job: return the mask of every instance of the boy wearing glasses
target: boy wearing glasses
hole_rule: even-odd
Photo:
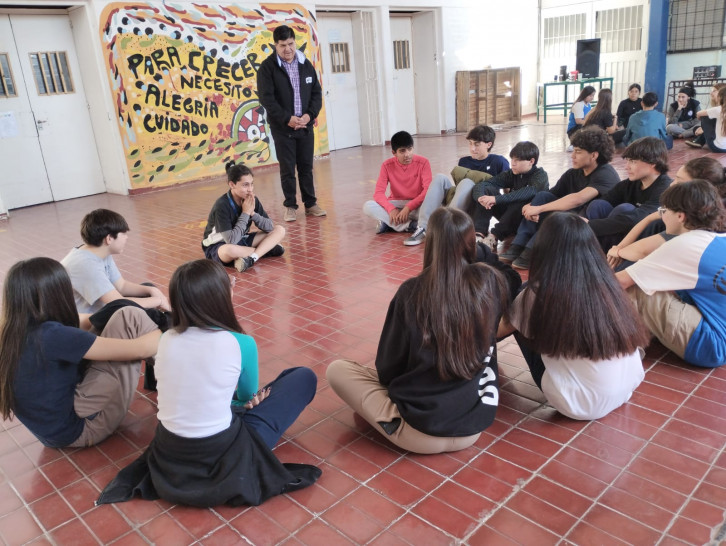
[[[605,251],[618,242],[642,219],[658,209],[661,194],[667,189],[671,182],[671,178],[667,176],[668,166],[668,155],[666,146],[662,139],[654,137],[645,137],[634,142],[625,149],[623,156],[626,160],[627,179],[622,181],[600,199],[592,201],[586,210],[586,217]]]

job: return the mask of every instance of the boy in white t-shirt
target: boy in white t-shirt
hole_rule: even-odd
[[[677,236],[664,244],[652,253],[616,275],[621,285],[628,290],[644,321],[652,333],[666,347],[691,364],[704,367],[716,367],[726,364],[726,233],[726,211],[716,189],[709,183],[701,179],[670,186],[662,195],[659,211],[666,226],[666,233]]]

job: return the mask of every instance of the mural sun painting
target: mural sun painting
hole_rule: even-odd
[[[252,167],[276,163],[277,159],[265,113],[257,98],[256,74],[259,64],[274,51],[273,29],[282,24],[290,25],[295,32],[298,47],[321,73],[321,61],[315,18],[308,10],[297,4],[260,4],[256,6],[182,4],[177,7],[171,2],[159,3],[115,3],[107,5],[101,16],[101,38],[126,159],[133,189],[158,187],[224,174],[224,163],[232,159]],[[329,152],[324,110],[316,121],[315,155]]]

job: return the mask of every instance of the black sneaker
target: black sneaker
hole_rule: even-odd
[[[705,139],[701,140],[700,137],[695,138],[697,139],[691,140],[686,140],[685,143],[687,146],[695,148],[702,148],[703,144],[705,144]]]
[[[383,234],[385,233],[394,231],[391,227],[384,222],[379,220],[377,224],[376,230],[376,234]]]
[[[284,247],[282,245],[278,244],[277,243],[270,251],[266,253],[263,257],[278,257],[283,255],[285,251]]]
[[[514,261],[519,258],[522,253],[525,249],[525,247],[520,245],[512,244],[508,249],[508,250],[500,254],[498,257],[500,261],[506,263],[510,263]]]
[[[255,262],[252,257],[246,257],[244,258],[239,258],[235,260],[234,265],[235,269],[240,272],[244,272],[245,271],[253,266]]]
[[[512,262],[512,267],[523,270],[528,270],[530,267],[530,263],[532,251],[531,248],[525,248],[517,259]]]
[[[409,226],[408,227],[405,231],[409,233],[414,233],[418,230],[418,225],[417,220],[413,220],[409,222]]]

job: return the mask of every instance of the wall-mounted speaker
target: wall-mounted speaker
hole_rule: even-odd
[[[593,39],[577,40],[577,46],[576,69],[578,73],[582,73],[584,78],[594,78],[599,77],[600,45],[600,38]]]

